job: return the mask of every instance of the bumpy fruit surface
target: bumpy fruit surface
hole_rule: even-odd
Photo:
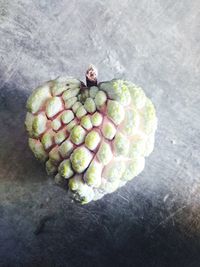
[[[58,79],[48,82],[34,90],[27,102],[27,113],[25,123],[29,136],[29,145],[36,158],[46,164],[47,174],[55,176],[55,182],[63,184],[67,187],[72,194],[73,198],[83,204],[102,198],[105,194],[113,192],[118,188],[124,185],[130,180],[136,176],[144,169],[145,159],[153,150],[155,133],[157,126],[157,120],[155,110],[153,104],[145,95],[144,91],[130,82],[116,79],[87,88],[84,84],[75,78],[59,77]]]

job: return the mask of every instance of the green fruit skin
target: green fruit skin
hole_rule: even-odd
[[[128,81],[116,79],[107,82],[103,82],[90,88],[85,88],[80,81],[72,77],[60,77],[55,80],[50,81],[39,87],[31,94],[27,101],[27,107],[28,111],[25,120],[25,124],[29,137],[29,146],[36,158],[41,161],[45,162],[46,170],[49,175],[55,175],[55,182],[63,186],[67,184],[74,199],[82,204],[86,204],[93,200],[101,199],[104,195],[113,192],[141,173],[145,165],[145,157],[149,156],[153,151],[155,140],[155,133],[158,122],[154,105],[141,88]]]

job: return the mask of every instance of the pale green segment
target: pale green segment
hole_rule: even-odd
[[[132,161],[127,162],[127,166],[125,170],[124,174],[123,174],[121,179],[126,181],[130,180],[136,176],[143,171],[145,165],[145,161],[144,157],[142,157],[138,156],[131,160]]]
[[[58,118],[54,119],[52,122],[51,120],[51,125],[52,129],[56,131],[60,128],[62,124],[61,123],[60,118]]]
[[[86,132],[84,128],[79,125],[76,125],[72,130],[70,136],[70,138],[73,143],[77,145],[79,145],[84,142],[85,136],[86,136]]]
[[[104,123],[102,130],[103,135],[106,139],[111,140],[113,139],[116,133],[116,129],[114,125],[112,124],[114,123],[109,122],[105,122],[107,123]]]
[[[124,120],[125,112],[123,106],[119,103],[117,101],[109,100],[108,102],[107,109],[107,113],[109,118],[117,125],[118,125]]]
[[[100,89],[106,92],[107,93],[109,98],[113,100],[115,100],[120,103],[124,106],[126,106],[130,104],[131,98],[130,93],[128,87],[124,82],[123,80],[113,80],[109,82],[104,82],[100,84]]]
[[[80,90],[80,88],[76,88],[74,89],[70,89],[64,92],[62,96],[64,100],[71,99],[69,98],[76,97],[77,96]]]
[[[125,80],[125,84],[128,86],[131,97],[132,103],[137,109],[140,109],[144,107],[146,101],[146,97],[144,92],[141,87],[137,86],[130,82],[126,81]]]
[[[54,179],[55,183],[59,185],[62,185],[65,180],[59,173],[57,173]]]
[[[69,178],[69,182],[68,184],[69,188],[71,191],[75,191],[78,190],[83,183],[82,176],[76,174],[75,176],[70,179]]]
[[[104,191],[98,188],[93,188],[94,192],[94,196],[93,201],[96,201],[100,199],[104,196],[105,193],[103,192]]]
[[[98,107],[99,107],[103,106],[106,102],[107,101],[107,97],[105,92],[100,90],[101,91],[98,91],[95,97],[95,102]]]
[[[49,157],[54,164],[55,162],[55,164],[59,162],[61,159],[59,152],[58,146],[54,147],[49,153]]]
[[[46,149],[50,148],[53,144],[53,139],[54,135],[53,131],[48,131],[42,136],[41,140],[41,144],[42,143],[45,149]]]
[[[116,80],[118,81],[114,81],[113,86],[114,90],[116,94],[116,98],[115,100],[119,101],[122,105],[126,106],[130,103],[131,99],[130,93],[128,88],[124,82],[123,80]]]
[[[144,108],[143,118],[144,120],[144,129],[145,133],[150,134],[154,132],[157,128],[157,123],[156,112],[153,104],[150,99],[147,99],[146,102],[146,104]]]
[[[54,139],[56,144],[60,144],[61,143],[68,137],[68,132],[67,134],[66,128],[65,128],[61,130],[55,134]]]
[[[85,109],[90,113],[94,113],[96,110],[96,106],[94,100],[91,98],[87,98],[84,104]]]
[[[45,114],[41,113],[41,114],[36,115],[33,121],[32,127],[33,133],[34,136],[37,137],[44,132],[45,132],[46,128],[47,119]]]
[[[62,101],[60,97],[54,97],[50,98],[47,102],[46,107],[46,113],[49,118],[53,117],[54,116],[63,109],[63,106]]]
[[[83,181],[81,177],[75,176],[69,180],[69,188],[73,193],[74,199],[82,204],[85,204],[93,200],[94,196],[94,192],[92,187],[89,186],[85,183]]]
[[[91,150],[95,150],[100,142],[101,139],[98,132],[94,130],[92,130],[92,131],[88,133],[85,139],[85,143],[86,147],[90,149]]]
[[[103,194],[110,193],[111,193],[117,190],[118,189],[120,180],[116,179],[118,180],[116,180],[112,182],[107,181],[102,184],[101,184],[100,188],[106,193]]]
[[[76,119],[72,120],[66,127],[67,131],[70,132],[71,132],[73,128],[77,125],[77,123]]]
[[[91,87],[90,88],[89,93],[90,97],[95,98],[96,95],[99,90],[98,87],[94,86],[93,86]]]
[[[91,161],[93,156],[92,154],[87,148],[83,147],[79,147],[75,149],[73,153],[72,153],[70,158],[72,163],[72,166],[75,172],[80,173],[82,173],[88,166]]]
[[[81,100],[81,93],[77,95],[77,99],[80,103]]]
[[[33,135],[32,128],[33,122],[35,117],[32,113],[28,112],[27,112],[25,120],[26,131],[27,130],[29,134],[29,136],[32,136]]]
[[[101,125],[103,119],[102,115],[98,112],[95,112],[91,117],[91,119],[93,126],[97,126],[96,127]]]
[[[141,155],[145,155],[145,140],[140,138],[136,138],[134,141],[134,138],[131,142],[131,148],[129,150],[129,157],[133,158],[134,157]]]
[[[73,150],[74,146],[72,142],[68,139],[62,143],[59,148],[59,151],[62,157],[64,158],[69,157],[71,153]]]
[[[113,156],[111,148],[109,144],[103,141],[101,144],[97,153],[97,157],[100,162],[104,165],[107,165],[109,163]]]
[[[54,81],[54,84],[51,89],[52,93],[54,96],[62,94],[63,92],[69,89],[74,89],[80,86],[80,81],[76,79],[72,78],[68,78],[60,77]]]
[[[63,178],[68,179],[73,176],[74,172],[71,166],[71,163],[69,159],[65,159],[67,160],[63,160],[60,164],[58,168],[59,173]]]
[[[125,170],[126,166],[125,162],[121,160],[113,160],[108,164],[104,170],[103,174],[102,175],[105,179],[111,182],[114,182],[116,180],[122,179],[121,178]]]
[[[57,168],[49,158],[48,162],[47,160],[45,166],[46,164],[46,171],[48,175],[51,175],[56,173],[57,172]]]
[[[34,140],[36,139],[29,138],[29,146],[33,153],[36,158],[42,162],[45,162],[48,157],[48,155],[44,149],[43,146],[39,140]]]
[[[118,131],[115,137],[113,142],[114,150],[116,156],[124,156],[128,155],[129,151],[130,142],[129,141],[127,137],[121,133],[119,132]]]
[[[87,116],[83,116],[81,119],[81,126],[82,126],[87,130],[93,129],[92,128],[93,126],[89,115],[85,115]]]
[[[77,97],[74,97],[70,98],[66,100],[65,101],[65,108],[68,109],[72,108],[72,107],[77,101]]]
[[[84,104],[86,100],[89,96],[89,90],[86,88],[83,89],[85,90],[82,90],[80,94],[78,96],[79,101]]]
[[[74,118],[74,113],[70,110],[66,110],[66,112],[65,110],[61,116],[61,119],[64,124],[66,124],[73,120]]]
[[[89,186],[95,187],[99,187],[101,183],[101,177],[102,169],[102,165],[97,162],[98,161],[92,161],[90,165],[87,169],[84,176],[84,179]]]
[[[77,109],[76,113],[76,117],[80,119],[82,117],[87,114],[87,113],[86,109],[82,106],[81,106]]]
[[[132,135],[135,133],[139,126],[140,121],[140,117],[136,109],[128,109],[125,115],[124,123],[123,127],[123,131],[125,134]]]
[[[39,87],[33,91],[33,92],[28,99],[27,102],[26,106],[29,112],[35,113],[39,111],[43,106],[47,100],[51,97],[51,94],[50,89],[48,84],[45,85],[40,87]]]
[[[55,80],[53,85],[51,89],[52,95],[55,96],[59,95],[64,92],[64,91],[68,89],[67,86],[64,85],[66,84],[60,83]]]
[[[80,103],[79,101],[75,103],[72,107],[72,110],[75,114],[76,112],[81,105],[82,107],[81,101]]]

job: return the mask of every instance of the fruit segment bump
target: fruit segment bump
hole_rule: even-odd
[[[84,204],[100,199],[105,195],[113,192],[127,183],[142,172],[145,166],[145,158],[149,156],[153,150],[155,141],[155,134],[157,127],[157,119],[155,107],[152,102],[145,94],[143,89],[129,81],[117,79],[99,83],[97,80],[98,72],[94,65],[90,65],[86,72],[86,84],[78,79],[71,77],[58,77],[57,79],[46,82],[34,90],[27,100],[27,112],[25,120],[25,126],[29,137],[28,144],[34,155],[37,159],[45,164],[47,174],[55,177],[55,182],[68,189],[72,198],[77,202]]]

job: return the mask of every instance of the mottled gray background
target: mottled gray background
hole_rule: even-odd
[[[0,189],[0,267],[38,267],[115,266],[196,267],[200,266],[200,158],[199,151],[200,135],[200,0],[107,0],[79,1],[71,0],[0,0]],[[99,80],[105,80],[115,77],[126,78],[142,86],[157,108],[159,122],[154,153],[148,158],[144,172],[127,185],[116,192],[86,206],[77,206],[71,202],[65,191],[54,185],[51,179],[45,173],[43,166],[36,161],[27,146],[27,138],[24,128],[25,102],[34,88],[45,81],[63,74],[72,75],[82,79],[89,63],[95,64],[99,70]]]

